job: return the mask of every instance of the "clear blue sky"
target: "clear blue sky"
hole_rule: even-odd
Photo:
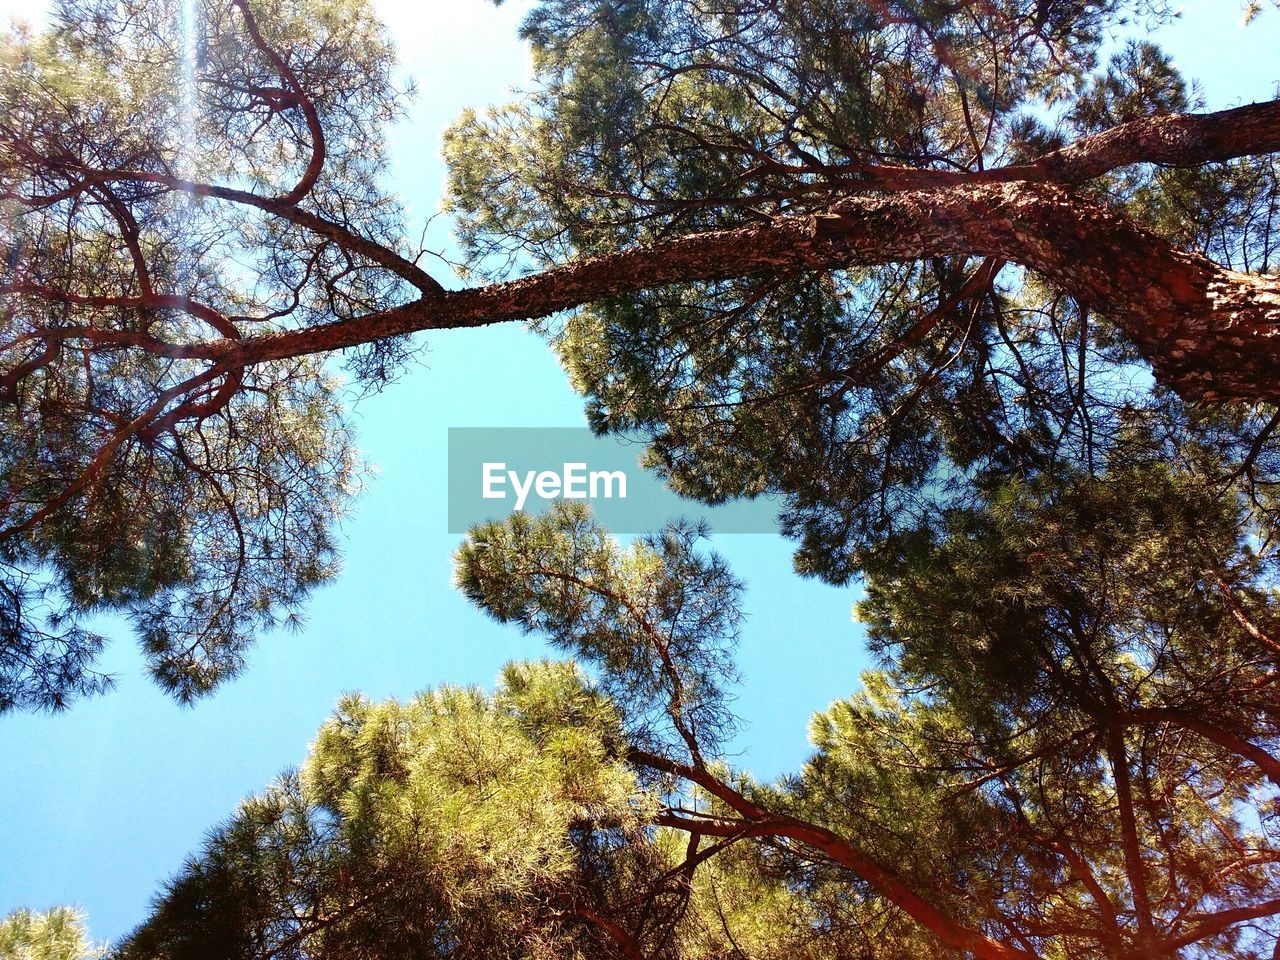
[[[0,718],[0,916],[16,907],[75,903],[87,909],[94,938],[115,939],[143,918],[148,900],[215,823],[229,815],[241,798],[302,759],[314,732],[343,691],[361,690],[373,697],[402,696],[441,682],[490,684],[504,661],[547,653],[535,639],[485,620],[450,587],[450,559],[459,537],[445,533],[446,430],[451,426],[582,426],[582,406],[546,345],[520,327],[432,335],[425,365],[356,409],[362,448],[379,470],[344,528],[346,571],[313,599],[303,632],[265,636],[251,653],[247,672],[193,708],[181,708],[162,696],[143,674],[132,642],[122,630],[105,663],[119,678],[117,691],[54,716],[20,715]],[[714,544],[748,583],[748,620],[739,657],[744,678],[736,708],[746,724],[735,746],[741,763],[766,778],[794,768],[807,756],[806,725],[811,713],[853,690],[866,663],[860,631],[849,617],[856,590],[830,588],[792,575],[789,545],[772,535],[719,536]],[[444,173],[438,158],[439,132],[463,107],[498,102],[527,76],[527,54],[515,37],[522,3],[495,8],[482,0],[400,0],[379,3],[421,92],[412,117],[392,133],[395,183],[417,225],[437,209]],[[1196,0],[1187,4],[1183,21],[1160,36],[1188,76],[1201,78],[1211,108],[1268,97],[1279,79],[1280,11],[1270,10],[1246,31],[1239,28],[1235,0]],[[0,19],[35,13],[31,1],[0,0]]]

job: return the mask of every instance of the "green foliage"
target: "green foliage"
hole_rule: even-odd
[[[56,907],[42,913],[21,909],[12,912],[0,920],[0,960],[89,960],[102,954],[88,942],[83,914],[75,909],[64,907]]]
[[[964,164],[973,148],[962,114],[967,108],[1002,121],[1076,85],[1092,67],[1103,30],[1123,9],[1150,5],[1093,0],[967,4],[828,3],[778,4],[740,0],[711,9],[687,2],[602,4],[589,0],[549,0],[534,7],[521,33],[533,46],[538,85],[525,99],[485,115],[467,114],[454,128],[446,154],[452,163],[452,202],[461,219],[463,237],[477,253],[520,249],[547,263],[561,260],[564,248],[587,254],[634,239],[696,228],[742,223],[780,209],[805,209],[805,197],[787,189],[804,183],[786,167],[807,161],[840,165],[840,173],[857,178],[855,158],[928,156]],[[992,141],[986,150],[997,155],[1004,145]]]
[[[342,956],[764,958],[903,960],[923,955],[958,956],[935,924],[890,897],[882,872],[954,923],[1037,957],[1074,960],[1169,954],[1182,936],[1187,956],[1257,958],[1271,953],[1280,880],[1275,800],[1280,789],[1280,713],[1276,708],[1274,563],[1250,539],[1248,514],[1201,477],[1154,462],[1091,480],[1067,475],[992,487],[984,501],[888,542],[869,565],[866,600],[858,607],[885,667],[864,675],[861,690],[814,716],[809,732],[816,752],[796,775],[761,785],[714,753],[717,727],[694,722],[696,706],[723,706],[724,626],[736,624],[736,584],[718,561],[696,555],[689,532],[676,527],[623,549],[576,506],[476,527],[456,557],[458,585],[483,610],[572,652],[599,675],[593,684],[572,664],[509,665],[494,696],[446,687],[404,704],[348,698],[319,733],[303,770],[247,804],[172,884],[153,917],[124,947],[124,956]]]
[[[705,530],[676,523],[624,550],[592,520],[586,506],[560,501],[539,518],[516,512],[508,520],[475,527],[456,556],[456,582],[465,595],[493,618],[544,634],[553,645],[598,668],[605,688],[629,719],[632,736],[661,737],[664,720],[688,749],[720,743],[731,721],[725,709],[725,685],[733,680],[732,654],[741,621],[739,598],[741,586],[717,555],[700,556],[695,549]]]
[[[994,491],[986,508],[950,513],[933,529],[923,529],[885,546],[869,569],[868,594],[858,611],[868,625],[871,645],[895,660],[909,676],[939,680],[966,700],[977,694],[996,705],[1026,710],[1049,663],[1060,667],[1088,651],[1089,671],[1108,669],[1115,684],[1142,687],[1154,697],[1166,683],[1176,690],[1192,683],[1188,673],[1213,673],[1232,661],[1265,663],[1269,652],[1241,628],[1234,610],[1223,598],[1238,598],[1263,625],[1272,619],[1275,559],[1255,554],[1246,517],[1230,498],[1224,499],[1199,479],[1152,464],[1097,478],[1059,478],[1057,484],[1011,482]],[[1001,697],[991,702],[991,682],[998,681]],[[1056,690],[1067,682],[1061,674],[1049,680]],[[1233,684],[1242,678],[1229,669]]]
[[[614,250],[636,242],[826,210],[845,196],[929,184],[928,178],[1021,163],[1120,122],[1198,106],[1196,92],[1152,41],[1132,40],[1103,65],[1097,59],[1105,32],[1160,20],[1169,11],[1159,4],[1102,2],[838,3],[607,4],[584,0],[547,0],[532,11],[524,28],[535,49],[536,85],[511,105],[461,119],[447,141],[452,204],[475,267],[496,272]],[[598,431],[640,432],[651,438],[650,461],[679,492],[713,503],[767,493],[780,495],[782,528],[799,542],[797,569],[842,584],[857,575],[873,545],[975,495],[986,478],[1083,470],[1113,455],[1127,417],[1155,416],[1154,430],[1217,446],[1227,462],[1243,458],[1270,419],[1270,410],[1243,416],[1230,428],[1183,409],[1151,385],[1123,331],[1032,275],[974,258],[938,258],[894,265],[666,286],[588,305],[549,330]],[[1124,207],[1136,222],[1238,270],[1273,270],[1272,227],[1279,190],[1271,157],[1184,170],[1134,165],[1083,186],[1101,202]],[[1266,437],[1250,486],[1274,479],[1275,442]]]
[[[333,321],[370,322],[348,366],[366,388],[392,378],[411,348],[379,324],[440,291],[405,240],[399,204],[383,188],[383,131],[402,111],[390,40],[364,0],[292,0],[288,3],[63,0],[43,34],[15,30],[0,41],[0,237],[8,253],[0,285],[0,469],[5,525],[0,531],[0,708],[57,706],[108,685],[92,668],[102,643],[88,616],[119,611],[134,622],[158,682],[187,701],[238,670],[251,637],[279,623],[295,624],[308,593],[336,570],[333,532],[360,474],[336,385],[318,360],[227,360],[229,344],[303,332],[312,351]],[[1147,0],[1002,0],[979,3],[832,2],[628,3],[550,0],[533,6],[522,32],[532,46],[536,84],[509,106],[464,114],[445,138],[451,208],[473,269],[493,275],[697,232],[826,212],[843,197],[1024,162],[1111,124],[1197,105],[1195,90],[1151,42],[1130,42],[1106,65],[1097,58],[1107,32],[1161,20],[1165,5]],[[667,285],[591,304],[547,328],[598,431],[637,430],[651,439],[650,460],[677,491],[709,502],[776,493],[801,571],[843,584],[859,574],[880,540],[920,527],[936,509],[963,509],[999,478],[1092,472],[1115,457],[1130,419],[1188,449],[1209,448],[1237,478],[1237,493],[1265,506],[1278,462],[1270,409],[1201,416],[1151,386],[1125,333],[1032,274],[959,255],[882,266]],[[1080,187],[1143,225],[1239,270],[1269,271],[1278,188],[1274,162],[1264,156],[1188,170],[1132,165]]]
[[[812,736],[821,751],[806,773],[806,792],[819,799],[841,790],[878,798],[886,814],[861,815],[842,829],[866,835],[877,850],[893,850],[893,862],[919,863],[921,885],[961,871],[966,889],[989,884],[973,901],[1004,905],[1019,890],[1017,907],[1103,943],[1120,936],[1081,889],[1061,888],[1061,875],[1083,877],[1081,866],[1054,860],[1063,849],[1083,854],[1124,928],[1141,916],[1132,864],[1125,863],[1118,776],[1132,780],[1140,797],[1134,832],[1152,902],[1214,904],[1223,909],[1277,883],[1270,871],[1214,866],[1233,862],[1238,845],[1269,849],[1276,839],[1271,801],[1280,768],[1252,763],[1251,744],[1272,750],[1280,732],[1274,698],[1275,561],[1254,551],[1241,510],[1199,478],[1152,464],[1093,479],[1061,476],[1056,484],[1011,482],[993,492],[985,509],[960,511],[892,543],[869,565],[867,597],[858,610],[889,670],[867,679],[867,692],[815,719]],[[1212,948],[1224,956],[1253,956],[1252,947],[1231,937]],[[906,810],[923,814],[904,831],[901,817]],[[894,848],[909,836],[912,850]]]
[[[212,835],[204,851],[172,882],[154,917],[121,946],[121,957],[502,957],[575,956],[576,930],[553,919],[575,899],[581,831],[593,828],[619,838],[621,859],[650,803],[617,755],[621,734],[617,714],[571,665],[544,662],[509,665],[494,695],[445,686],[409,701],[374,704],[355,696],[346,698],[320,731],[300,774],[288,774],[268,791],[245,802],[235,817]]]
[[[0,40],[0,165],[6,304],[0,327],[6,357],[0,381],[0,485],[5,489],[0,591],[0,708],[56,708],[107,683],[92,667],[103,640],[82,623],[96,612],[119,612],[131,619],[158,683],[188,701],[240,669],[246,644],[276,624],[296,625],[307,594],[337,571],[334,526],[357,487],[361,469],[343,412],[339,383],[322,361],[308,358],[226,369],[188,357],[119,349],[113,338],[195,343],[210,336],[240,337],[237,320],[267,331],[366,310],[403,298],[403,282],[357,263],[331,242],[269,208],[218,205],[184,182],[228,182],[263,199],[285,194],[309,167],[308,126],[290,85],[303,89],[323,128],[326,163],[308,192],[309,214],[397,245],[401,233],[397,205],[377,189],[384,163],[380,131],[399,111],[399,95],[390,87],[390,44],[367,4],[351,0],[306,0],[254,9],[252,24],[233,4],[201,3],[185,29],[179,3],[68,1],[56,7],[45,34],[12,33]],[[378,376],[398,349],[390,343],[354,357],[356,374]],[[67,347],[67,328],[95,330],[106,348],[88,352]],[[133,183],[94,179],[93,168],[135,171]],[[285,50],[290,82],[271,57]],[[138,309],[148,295],[168,297],[161,305]]]
[[[1270,956],[1280,935],[1277,537],[1280,415],[1265,407],[1190,408],[1153,382],[1125,331],[1030,272],[959,255],[884,266],[669,285],[591,304],[547,329],[599,429],[647,432],[651,461],[677,490],[710,502],[779,493],[800,570],[836,582],[865,578],[861,616],[882,666],[810,724],[814,755],[795,775],[760,784],[725,759],[742,586],[691,526],[675,523],[624,548],[576,505],[476,527],[456,554],[456,585],[484,613],[542,637],[573,660],[509,665],[493,694],[444,686],[405,703],[344,699],[300,769],[244,803],[177,875],[118,954],[128,958],[530,958],[905,960],[920,956],[1089,960]],[[195,35],[183,34],[176,4],[67,0],[45,36],[11,35],[0,47],[0,189],[21,211],[7,219],[0,481],[9,525],[0,544],[0,708],[56,705],[100,686],[86,614],[123,610],[134,622],[159,682],[188,699],[235,671],[252,634],[289,617],[335,567],[332,528],[360,474],[335,383],[316,360],[206,365],[198,345],[384,312],[436,292],[402,241],[397,205],[379,189],[381,127],[398,112],[389,45],[364,2],[305,0],[265,9],[202,3]],[[1079,0],[656,3],[543,0],[526,19],[537,83],[511,106],[463,116],[446,138],[451,204],[475,270],[499,274],[701,231],[826,212],[840,199],[1019,164],[1120,123],[1197,105],[1196,91],[1154,44],[1134,41],[1099,65],[1102,40],[1130,14],[1159,16],[1157,3]],[[1077,186],[1147,229],[1243,271],[1272,271],[1277,168],[1263,156],[1195,170],[1128,165]],[[383,381],[406,349],[392,340],[354,357],[360,379]],[[74,322],[105,346],[70,350],[61,338]],[[187,111],[194,82],[207,108]]]
[[[356,489],[359,466],[332,381],[312,362],[255,376],[263,392],[243,393],[220,414],[168,443],[131,443],[103,469],[101,485],[67,500],[29,532],[2,545],[5,650],[0,678],[0,707],[61,707],[69,696],[96,687],[90,663],[102,641],[79,625],[81,617],[101,611],[124,611],[133,622],[153,673],[163,686],[185,700],[205,692],[241,666],[243,649],[261,631],[281,623],[296,623],[309,590],[337,573],[332,523]],[[69,415],[73,406],[32,397],[5,412],[4,440],[0,444],[0,474],[14,489],[47,483],[40,474],[77,471],[77,459],[92,448],[93,422]],[[70,371],[72,383],[48,378],[43,393],[92,390],[92,384]],[[13,510],[20,522],[39,508],[39,500]],[[44,407],[49,416],[30,415]]]

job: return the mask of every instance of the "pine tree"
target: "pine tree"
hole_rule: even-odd
[[[348,699],[321,730],[301,771],[248,802],[171,883],[153,916],[122,946],[122,957],[686,958],[989,958],[1269,957],[1280,938],[1280,870],[1276,599],[1263,589],[1272,562],[1253,553],[1246,515],[1215,502],[1193,478],[1154,464],[1143,471],[1035,485],[1012,482],[975,507],[903,536],[872,567],[861,612],[885,666],[864,676],[861,691],[812,718],[813,757],[795,774],[766,785],[733,766],[717,747],[727,721],[729,656],[739,617],[740,586],[689,529],[675,526],[623,549],[576,506],[475,528],[457,555],[457,583],[490,616],[543,635],[575,662],[511,664],[492,695],[445,687],[405,704]]]
[[[15,910],[0,920],[0,960],[90,960],[103,954],[88,942],[83,913],[67,907],[56,907],[42,913],[24,909]]]
[[[341,349],[361,383],[376,388],[412,351],[412,332],[542,318],[601,430],[638,429],[652,438],[652,459],[676,489],[709,501],[776,493],[802,570],[841,583],[860,573],[882,542],[917,528],[937,510],[965,509],[1002,477],[1094,476],[1120,454],[1129,424],[1140,421],[1167,457],[1213,456],[1230,490],[1270,517],[1277,466],[1274,244],[1280,105],[1270,101],[1207,114],[1189,82],[1144,34],[1162,6],[1145,0],[984,0],[976,2],[734,0],[721,4],[544,0],[525,22],[537,81],[509,106],[462,116],[446,139],[452,209],[479,284],[450,291],[421,267],[394,196],[384,189],[382,136],[405,102],[391,82],[393,47],[365,0],[200,0],[187,20],[175,0],[61,0],[46,32],[9,32],[0,47],[0,203],[4,203],[0,338],[0,708],[58,706],[103,686],[87,614],[114,610],[131,618],[157,681],[183,700],[199,696],[242,667],[245,646],[266,627],[295,621],[310,591],[336,573],[333,527],[358,485],[361,468],[325,356]],[[1099,64],[1103,37],[1115,29],[1142,37]]]

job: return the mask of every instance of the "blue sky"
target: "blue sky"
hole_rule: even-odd
[[[132,642],[122,631],[105,664],[119,679],[117,691],[54,716],[7,715],[0,725],[0,916],[18,906],[82,905],[96,939],[115,939],[143,918],[148,900],[215,823],[229,815],[241,798],[303,758],[312,735],[343,691],[361,690],[373,697],[404,696],[440,682],[490,684],[504,661],[546,654],[538,640],[485,620],[451,588],[450,557],[460,538],[446,533],[446,439],[450,426],[583,426],[582,406],[546,345],[520,326],[430,335],[424,365],[355,409],[362,449],[378,471],[344,527],[345,570],[337,583],[321,591],[310,604],[308,625],[299,633],[265,636],[251,653],[246,673],[191,709],[168,701],[144,676]],[[853,690],[867,661],[850,610],[857,593],[798,579],[791,572],[790,545],[771,535],[718,536],[714,544],[747,583],[747,622],[739,657],[743,678],[736,706],[745,726],[734,747],[740,762],[765,778],[794,768],[807,756],[806,725],[811,713]],[[480,0],[378,2],[421,93],[410,119],[391,133],[394,182],[408,206],[414,236],[439,203],[444,172],[438,156],[440,130],[464,107],[498,102],[527,76],[527,55],[515,35],[523,3],[495,7]],[[1201,78],[1211,108],[1269,97],[1278,78],[1274,51],[1280,48],[1280,10],[1271,10],[1246,30],[1239,27],[1235,0],[1199,0],[1187,4],[1182,22],[1159,35],[1188,76]],[[35,14],[32,4],[0,0],[0,17]],[[436,221],[434,241],[447,243],[447,226]]]

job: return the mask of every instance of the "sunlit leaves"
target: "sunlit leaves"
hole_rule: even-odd
[[[0,919],[0,960],[88,960],[101,956],[102,952],[89,943],[85,929],[84,916],[80,911],[65,907],[55,907],[43,913],[20,908]]]
[[[575,507],[475,527],[457,557],[457,584],[482,611],[548,637],[597,675],[593,683],[569,663],[508,666],[495,694],[445,687],[400,704],[348,697],[320,732],[301,773],[247,803],[170,887],[154,916],[125,947],[127,957],[200,956],[199,945],[222,936],[249,956],[383,956],[401,950],[452,958],[620,956],[702,960],[732,956],[903,959],[946,950],[945,924],[957,924],[1032,956],[1095,960],[1183,941],[1194,955],[1258,958],[1276,936],[1268,903],[1280,890],[1274,800],[1280,783],[1269,562],[1250,544],[1248,513],[1225,505],[1195,474],[1152,460],[1121,474],[993,485],[985,499],[887,541],[869,564],[868,597],[859,609],[885,668],[864,674],[860,689],[815,715],[809,729],[815,753],[797,773],[763,785],[716,754],[717,725],[706,722],[725,703],[726,645],[737,622],[737,585],[718,561],[698,554],[692,534],[675,526],[624,549]],[[884,895],[884,871],[934,912],[923,921]],[[1256,911],[1257,926],[1240,923],[1240,911]]]
[[[361,697],[347,697],[320,732],[300,775],[289,774],[265,793],[250,799],[170,885],[154,916],[123,945],[124,957],[268,956],[307,957],[574,957],[591,936],[573,918],[573,905],[593,892],[580,890],[580,834],[593,829],[633,837],[649,803],[616,753],[620,728],[615,711],[572,665],[544,662],[509,665],[495,694],[445,686],[407,701],[375,704]]]
[[[2,707],[56,707],[103,684],[91,669],[100,642],[77,623],[95,612],[122,612],[134,622],[155,677],[180,699],[192,699],[240,668],[247,643],[276,624],[296,625],[307,593],[337,571],[334,527],[358,485],[360,468],[342,410],[340,387],[322,361],[298,360],[234,367],[184,355],[189,346],[377,310],[407,297],[404,279],[334,240],[348,236],[393,258],[402,240],[397,203],[382,191],[382,130],[400,111],[401,95],[391,86],[392,47],[367,3],[319,0],[259,8],[231,3],[102,3],[67,0],[43,34],[11,33],[0,45],[6,67],[0,89],[0,187],[4,192],[0,389],[4,405],[0,450],[7,571]],[[407,351],[393,339],[353,354],[353,369],[371,385],[391,376]],[[20,603],[37,585],[43,600]]]

